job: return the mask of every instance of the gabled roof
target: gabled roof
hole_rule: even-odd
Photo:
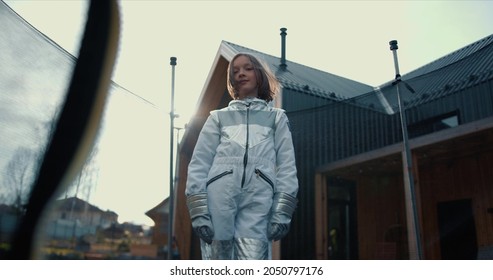
[[[167,215],[169,214],[169,197],[165,199],[157,205],[151,209],[146,212],[145,214],[151,218],[152,218],[156,215],[164,214]]]
[[[280,65],[280,58],[228,42],[223,40],[222,45],[229,47],[234,53],[243,52],[252,53],[265,60],[284,88],[303,92],[321,97],[343,99],[351,98],[368,92],[373,90],[372,86],[329,73],[306,66],[292,61],[286,60],[286,66],[285,71]]]
[[[405,79],[410,79],[438,70],[455,63],[459,63],[477,53],[486,50],[484,49],[490,47],[493,42],[493,34],[484,38],[470,44],[445,56],[442,57],[404,75]],[[491,69],[493,55],[490,53],[485,55],[489,56],[480,58],[488,60],[488,63],[483,64],[471,65],[465,69],[478,68],[479,71],[487,69]]]
[[[446,96],[453,92],[482,83],[493,78],[493,35],[491,35],[473,43],[403,76],[408,82],[417,92],[419,96],[414,96],[414,100],[409,100],[409,106],[413,106]]]
[[[413,107],[417,105],[441,98],[459,90],[477,85],[485,81],[493,78],[493,35],[490,35],[421,67],[402,76],[402,80],[415,90],[416,94],[412,94],[405,86],[401,87],[400,93],[406,107]],[[380,105],[380,108],[390,113],[398,112],[398,105],[396,89],[392,84],[393,80],[382,85],[372,93],[354,98],[355,103],[362,105],[370,106]]]
[[[274,73],[280,82],[283,88],[304,93],[308,95],[313,95],[332,100],[343,100],[352,98],[375,90],[372,86],[312,68],[286,59],[286,67],[282,68],[280,65],[281,58],[277,57],[238,45],[223,40],[221,43],[206,81],[197,103],[196,112],[189,123],[182,139],[182,147],[194,146],[198,135],[206,118],[211,110],[227,106],[230,99],[226,86],[226,75],[229,62],[237,53],[241,52],[252,53],[265,61]],[[182,152],[187,153],[192,153],[185,148]]]

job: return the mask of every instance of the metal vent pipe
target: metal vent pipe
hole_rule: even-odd
[[[280,32],[281,38],[281,56],[280,65],[283,69],[284,68],[287,66],[286,63],[286,38],[287,32],[286,34],[287,28],[281,28],[281,34]]]

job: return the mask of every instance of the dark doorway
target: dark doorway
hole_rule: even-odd
[[[470,199],[465,199],[463,200],[458,200],[438,203],[437,208],[439,228],[441,252],[441,258],[445,260],[468,260],[477,258],[477,242],[476,231],[472,207],[472,203]]]
[[[328,205],[327,209],[328,225],[328,231],[329,245],[327,249],[329,259],[357,259],[358,257],[357,231],[356,208],[356,195],[354,183],[346,181],[328,179]]]

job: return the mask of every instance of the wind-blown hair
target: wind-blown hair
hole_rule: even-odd
[[[227,88],[230,95],[233,99],[238,99],[238,94],[236,90],[236,85],[235,85],[233,69],[232,65],[236,58],[240,56],[245,56],[249,59],[253,66],[257,81],[258,94],[258,98],[264,100],[268,102],[272,101],[275,95],[279,93],[280,89],[280,85],[277,79],[265,62],[253,55],[248,53],[237,53],[231,60],[228,67],[227,74]]]

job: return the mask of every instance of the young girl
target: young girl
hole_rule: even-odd
[[[202,259],[271,259],[271,241],[280,239],[288,233],[292,215],[297,203],[298,182],[293,145],[287,117],[283,110],[272,107],[268,105],[280,88],[279,83],[267,67],[251,54],[239,53],[231,61],[228,68],[227,81],[228,91],[233,99],[226,108],[211,112],[200,133],[188,170],[188,178],[185,192],[193,229],[201,239]]]

